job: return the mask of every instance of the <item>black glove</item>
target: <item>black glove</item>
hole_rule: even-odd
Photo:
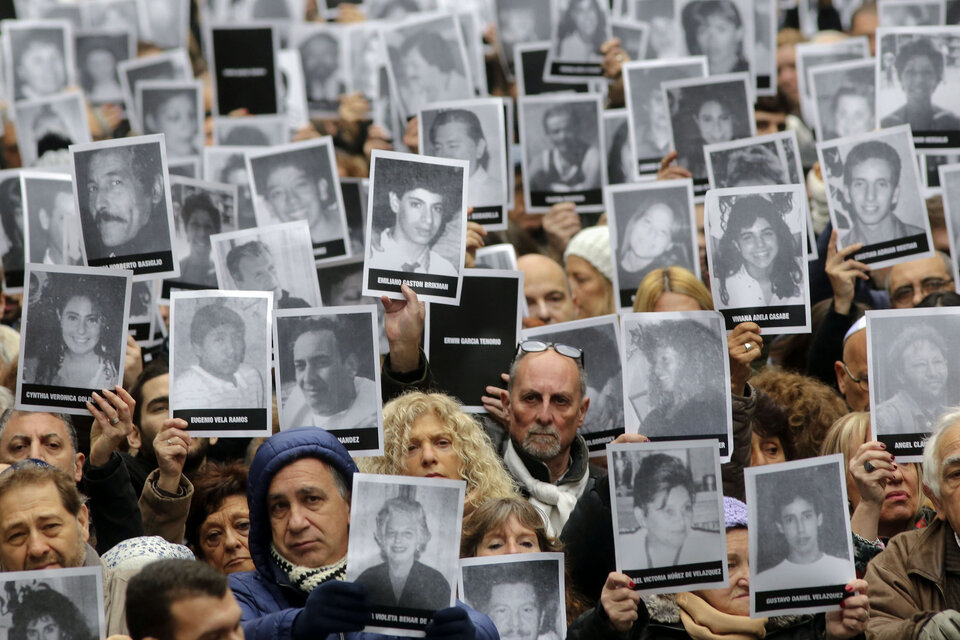
[[[331,580],[313,589],[304,607],[295,619],[292,628],[292,635],[295,640],[313,640],[323,638],[332,633],[360,631],[370,620],[371,616],[367,598],[366,588],[359,583]]]
[[[437,611],[425,629],[426,638],[437,640],[476,640],[476,629],[466,609],[455,606]]]

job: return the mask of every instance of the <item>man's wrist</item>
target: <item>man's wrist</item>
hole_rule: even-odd
[[[850,314],[853,304],[853,298],[851,297],[848,299],[839,297],[835,295],[833,299],[833,309],[835,313],[845,316]]]
[[[162,471],[157,476],[156,487],[167,494],[178,495],[181,475],[181,473],[171,474],[167,474]]]
[[[419,344],[391,344],[389,353],[390,359],[390,367],[393,372],[400,373],[407,373],[415,370],[419,367],[420,358]]]

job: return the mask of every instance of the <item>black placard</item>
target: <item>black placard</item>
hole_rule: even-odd
[[[927,252],[929,248],[926,234],[918,234],[885,242],[866,245],[861,251],[854,254],[853,259],[867,264],[894,259]]]
[[[566,202],[571,202],[579,206],[590,205],[601,205],[603,201],[601,188],[595,189],[575,190],[560,192],[530,191],[531,205],[537,207],[549,207],[555,204]]]
[[[573,77],[588,76],[594,76],[601,77],[604,75],[602,63],[582,63],[560,62],[555,61],[551,64],[550,71],[550,75],[557,77],[569,76]]]
[[[523,77],[524,95],[537,95],[563,91],[581,93],[586,93],[590,90],[586,83],[570,84],[551,82],[543,79],[549,47],[545,46],[541,49],[526,49],[520,53]]]
[[[845,584],[796,589],[784,589],[775,591],[755,592],[755,608],[757,612],[784,610],[792,610],[804,608],[819,608],[832,605],[838,605],[849,595],[845,590]]]
[[[374,605],[371,609],[371,625],[374,626],[408,630],[418,630],[422,631],[432,618],[435,612],[432,610]]]
[[[4,272],[5,284],[6,288],[22,288],[24,283],[25,270],[10,270]]]
[[[98,267],[106,267],[131,270],[137,275],[172,271],[174,262],[172,250],[157,252],[90,259],[86,260],[89,266]]]
[[[504,206],[494,205],[496,206],[473,207],[472,212],[468,213],[468,221],[476,222],[482,225],[501,225],[505,223],[504,210]]]
[[[262,430],[266,429],[267,419],[267,409],[263,408],[237,409],[217,408],[215,409],[193,409],[173,410],[173,417],[185,420],[189,423],[189,430],[216,431],[220,432]]]
[[[169,300],[171,291],[174,290],[204,290],[217,288],[212,286],[194,284],[176,280],[162,280],[161,293],[160,299]]]
[[[623,570],[634,581],[637,590],[646,590],[658,588],[700,584],[722,581],[723,569],[721,560],[712,562],[689,564],[641,570]]]
[[[721,457],[730,455],[728,450],[729,444],[727,434],[706,434],[684,435],[656,436],[650,436],[649,439],[652,442],[665,441],[687,441],[709,439],[717,439],[719,454]]]
[[[101,392],[101,389],[91,389],[34,384],[24,383],[21,386],[20,403],[26,405],[86,409],[85,402],[91,398],[93,392]]]
[[[884,434],[875,436],[877,440],[886,445],[886,450],[895,456],[922,456],[926,442],[931,434],[927,433],[911,433],[909,434]]]
[[[955,148],[960,146],[960,131],[938,131],[934,130],[924,131],[913,130],[914,135],[913,139],[915,148]]]
[[[588,451],[593,452],[601,452],[605,451],[606,445],[618,436],[623,433],[623,429],[612,429],[592,432],[579,432],[583,435],[588,447]]]
[[[791,327],[803,327],[806,323],[806,306],[802,305],[784,305],[722,309],[721,312],[724,318],[726,330],[731,330],[737,325],[744,322],[755,322],[762,328]]]
[[[313,243],[314,256],[317,258],[332,258],[346,255],[346,246],[343,238],[320,243]]]
[[[368,272],[368,287],[380,291],[388,291],[400,293],[402,284],[407,284],[418,294],[422,294],[455,299],[457,295],[458,278],[453,276],[446,276],[430,274],[414,274],[396,271],[370,268]]]
[[[377,427],[371,428],[343,429],[330,429],[330,433],[335,436],[342,445],[349,451],[359,450],[363,451],[376,450],[379,446],[379,433]]]
[[[133,335],[135,341],[140,342],[151,340],[150,329],[151,322],[146,322],[128,323],[128,332]]]
[[[218,114],[225,115],[237,109],[244,108],[252,115],[278,113],[280,104],[277,95],[276,72],[273,33],[269,27],[252,27],[239,29],[212,29],[211,36],[215,68],[214,79],[216,86]]]

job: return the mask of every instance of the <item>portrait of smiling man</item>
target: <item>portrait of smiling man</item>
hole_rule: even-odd
[[[72,146],[71,150],[86,259],[89,266],[119,265],[131,257],[162,258],[158,260],[147,260],[133,268],[135,273],[169,273],[178,267],[172,259],[172,221],[170,217],[170,200],[161,136],[143,136],[120,141],[108,141]]]

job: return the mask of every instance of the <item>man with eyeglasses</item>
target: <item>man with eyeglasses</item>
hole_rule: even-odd
[[[914,308],[929,294],[945,291],[955,291],[955,282],[951,275],[952,269],[950,258],[945,253],[938,251],[935,256],[898,264],[891,268],[886,281],[886,286],[891,308]]]
[[[866,316],[861,316],[849,330],[844,338],[842,356],[842,360],[835,361],[834,366],[838,388],[846,400],[848,407],[853,411],[865,411],[869,409],[869,389],[867,357],[866,322]]]
[[[507,390],[501,392],[500,397],[509,435],[500,451],[508,470],[517,481],[526,497],[546,517],[549,536],[558,536],[581,495],[590,488],[601,471],[590,467],[586,442],[577,432],[583,424],[590,401],[586,396],[586,377],[581,349],[567,345],[528,340],[521,343],[511,367]]]

